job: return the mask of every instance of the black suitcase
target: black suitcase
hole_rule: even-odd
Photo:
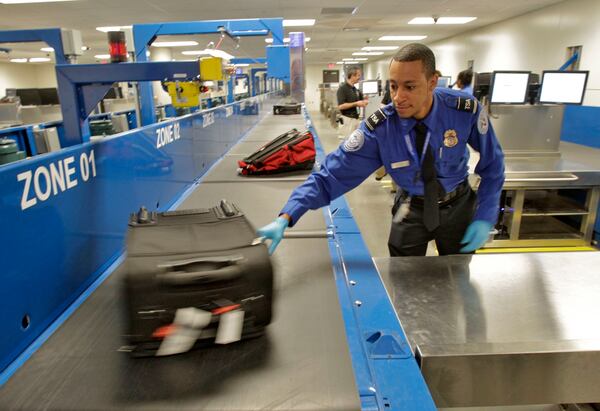
[[[301,114],[301,104],[297,103],[289,103],[287,104],[274,105],[273,108],[273,114],[276,115],[284,115]]]
[[[208,209],[184,210],[152,214],[143,208],[131,216],[128,233],[125,284],[128,324],[126,337],[134,356],[163,356],[187,351],[194,346],[222,344],[262,335],[265,327],[270,323],[272,313],[273,273],[266,246],[255,240],[255,230],[240,210],[234,205],[222,200],[218,206]]]

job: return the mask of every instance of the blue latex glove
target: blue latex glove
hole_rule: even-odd
[[[257,234],[261,237],[271,240],[271,243],[268,250],[271,256],[282,239],[285,230],[288,226],[289,222],[286,218],[282,217],[278,217],[275,221],[257,230]]]
[[[481,220],[474,220],[468,227],[460,243],[466,245],[460,249],[460,252],[465,253],[472,252],[478,249],[484,245],[489,238],[491,229],[493,225],[487,221]]]

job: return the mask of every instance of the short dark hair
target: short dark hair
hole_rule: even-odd
[[[346,76],[347,79],[351,79],[349,78],[353,76],[362,69],[359,68],[361,67],[356,66],[352,66],[347,69]]]
[[[393,57],[393,61],[402,62],[422,61],[425,74],[428,79],[432,77],[436,71],[435,56],[430,48],[420,43],[411,43],[401,48]]]
[[[473,71],[471,69],[467,69],[460,72],[457,77],[457,81],[460,81],[463,86],[469,86],[472,82],[473,75]]]

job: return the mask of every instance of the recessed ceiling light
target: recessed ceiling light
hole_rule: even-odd
[[[416,17],[414,18],[407,23],[410,24],[416,24],[420,25],[427,24],[435,24],[435,20],[431,17]]]
[[[265,42],[270,44],[273,43],[273,39],[271,38],[265,38]],[[283,41],[285,42],[283,43],[288,43],[290,42],[290,38],[289,37],[285,37]],[[309,37],[305,37],[304,40],[305,43],[309,42],[312,39]]]
[[[472,21],[476,19],[476,17],[441,17],[437,18],[429,17],[416,17],[407,23],[410,24],[465,24]]]
[[[54,52],[54,49],[51,47],[43,47],[39,50],[46,52]]]
[[[46,57],[36,57],[32,58],[29,58],[29,62],[34,62],[32,63],[39,62],[47,62],[51,61],[51,59]]]
[[[383,41],[416,41],[425,39],[428,36],[424,35],[397,35],[399,36],[393,35],[387,35],[379,38],[378,40]]]
[[[103,60],[110,59],[110,54],[101,54],[93,56],[97,59]]]
[[[108,26],[96,27],[96,30],[103,32],[115,31],[119,31],[123,29],[129,29],[133,27],[129,25],[130,26]]]
[[[219,57],[229,61],[236,57],[222,50],[212,49],[205,49],[203,50],[197,50],[183,51],[182,53],[183,55],[198,56],[208,56]]]
[[[315,25],[316,20],[314,19],[284,19],[283,22],[283,26],[286,27],[311,26]]]
[[[359,56],[375,56],[382,55],[385,53],[380,51],[378,52],[353,52],[352,55]]]
[[[472,21],[476,19],[476,17],[439,17],[436,22],[436,24],[465,24]]]
[[[361,50],[368,51],[388,51],[395,50],[399,48],[399,46],[366,46],[361,48],[363,49]]]
[[[162,42],[153,42],[150,46],[157,47],[178,47],[197,46],[199,42],[193,41],[164,41]]]
[[[90,50],[90,47],[88,46],[82,46],[81,49],[82,51],[86,51]]]
[[[72,0],[0,0],[0,4],[21,4],[36,3],[57,2],[70,1],[74,1]]]
[[[11,61],[9,62],[18,63],[25,63],[29,60],[26,58],[14,58],[9,60]]]

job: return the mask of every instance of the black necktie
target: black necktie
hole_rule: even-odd
[[[435,230],[439,226],[438,187],[437,176],[435,166],[434,156],[430,146],[428,145],[421,164],[421,173],[424,184],[424,210],[423,221],[425,226],[430,232]],[[427,127],[421,123],[415,124],[416,138],[416,146],[418,155],[422,155],[427,133]]]

